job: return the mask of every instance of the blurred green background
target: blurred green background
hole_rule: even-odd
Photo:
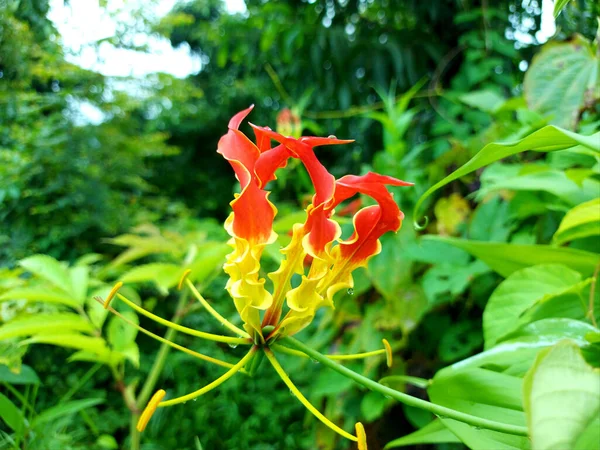
[[[105,316],[89,299],[106,294],[116,279],[126,280],[130,295],[161,316],[171,318],[181,301],[174,287],[183,267],[195,267],[196,281],[224,316],[235,317],[220,268],[227,249],[222,225],[237,185],[230,167],[215,150],[231,115],[255,103],[250,122],[310,134],[356,140],[353,144],[319,149],[318,156],[335,176],[372,170],[416,183],[394,193],[407,217],[400,233],[383,237],[383,252],[356,274],[354,294],[339,295],[335,311],[324,311],[300,337],[322,351],[355,352],[376,349],[384,336],[393,342],[397,360],[390,370],[381,357],[348,365],[374,379],[400,373],[429,378],[442,367],[482,350],[482,313],[489,296],[502,277],[454,246],[418,240],[411,213],[418,196],[490,142],[517,140],[549,123],[589,135],[598,128],[598,98],[577,75],[586,72],[571,55],[589,47],[597,32],[598,2],[572,0],[555,21],[550,0],[441,0],[432,2],[404,0],[219,1],[155,2],[0,0],[0,325],[19,316],[46,317],[50,328],[61,329],[61,341],[30,332],[0,332],[0,393],[23,408],[30,430],[19,438],[14,427],[0,421],[0,448],[57,449],[139,448],[130,434],[129,395],[144,384],[160,345]],[[254,378],[239,376],[197,402],[159,411],[141,438],[142,449],[352,449],[308,414],[267,366]],[[582,184],[596,166],[593,157],[521,155],[449,185],[428,201],[428,233],[504,243],[548,244],[568,208],[598,196],[598,181],[576,194],[551,188],[554,182],[519,190],[521,168],[586,169],[573,174]],[[295,382],[327,416],[348,430],[359,419],[366,424],[372,450],[429,422],[432,416],[359,389],[349,381],[306,360],[281,358]],[[300,221],[313,186],[300,165],[293,164],[271,185],[272,199],[279,209],[276,226],[282,241],[265,253],[263,271],[273,271],[292,224]],[[171,351],[157,384],[179,396],[218,378],[221,370]],[[179,336],[178,342],[232,362],[240,351]],[[203,311],[187,306],[180,315],[186,325],[206,331],[220,332]],[[554,73],[543,54],[551,49],[566,62]],[[572,246],[598,252],[598,240],[591,237]],[[162,328],[121,308],[142,325],[162,335]],[[300,123],[285,124],[279,114],[288,107]],[[107,21],[104,36],[93,36],[87,28]],[[79,331],[94,342],[72,344]],[[71,413],[51,408],[73,401]],[[463,448],[462,444],[438,444],[439,450]],[[30,378],[11,379],[20,367]],[[423,391],[407,386],[407,392],[422,397]],[[167,59],[174,46],[179,56]],[[589,49],[590,65],[598,63]]]

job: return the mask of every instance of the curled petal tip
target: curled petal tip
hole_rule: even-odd
[[[167,393],[161,389],[155,393],[148,403],[146,407],[142,413],[139,419],[136,427],[139,432],[143,432],[159,404]]]
[[[386,362],[388,367],[391,367],[393,363],[393,358],[392,349],[389,343],[386,339],[382,339],[382,342],[384,346],[386,353]]]
[[[178,286],[178,290],[181,290],[183,286],[183,284],[191,272],[191,269],[186,269],[183,273],[179,281]]]
[[[361,422],[357,422],[355,426],[356,434],[358,446],[358,450],[368,450],[367,445],[366,433],[363,425]]]
[[[110,303],[118,291],[123,285],[123,282],[119,281],[113,287],[106,298],[103,304],[104,309],[108,309]]]

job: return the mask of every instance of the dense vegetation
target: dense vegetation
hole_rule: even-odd
[[[183,79],[156,73],[142,79],[106,77],[68,62],[44,0],[0,0],[0,448],[54,449],[109,448],[346,449],[352,444],[323,426],[304,409],[265,362],[254,377],[238,375],[197,402],[159,410],[142,436],[134,429],[138,417],[154,390],[161,387],[175,396],[199,389],[224,371],[162,346],[101,307],[93,297],[106,297],[117,280],[126,283],[120,292],[153,313],[199,330],[220,334],[222,330],[178,282],[185,269],[192,269],[190,279],[225,317],[239,324],[221,268],[229,249],[223,224],[236,188],[230,165],[215,151],[232,115],[255,103],[250,122],[269,126],[286,135],[334,135],[355,143],[318,149],[319,158],[335,177],[372,171],[416,183],[413,188],[391,188],[406,217],[401,231],[382,236],[382,252],[354,274],[354,287],[337,295],[335,310],[324,309],[297,338],[323,353],[358,353],[380,348],[383,337],[392,344],[394,364],[388,369],[384,355],[343,363],[354,371],[403,392],[452,409],[516,427],[528,427],[529,438],[476,427],[380,395],[309,359],[281,356],[282,364],[310,401],[337,425],[349,431],[358,420],[365,424],[370,449],[431,444],[440,449],[461,448],[590,448],[600,439],[598,367],[600,363],[600,288],[596,287],[600,263],[600,57],[597,1],[556,1],[557,33],[543,46],[535,39],[541,22],[541,1],[263,1],[248,0],[246,14],[230,14],[221,0],[182,2],[157,23],[140,10],[139,29],[119,29],[111,44],[131,48],[139,30],[168,38],[173,45],[188,44],[202,61],[202,71]],[[261,276],[276,269],[295,222],[302,222],[314,188],[303,166],[294,160],[269,187],[279,209],[274,228],[281,238],[264,251]],[[241,349],[206,343],[168,330],[167,337],[186,347],[228,361],[240,359]],[[114,308],[132,322],[162,336],[165,329],[121,302]],[[371,200],[362,197],[337,209],[344,236],[350,235],[352,214]],[[98,124],[82,115],[82,104],[95,105],[104,115]],[[559,417],[545,421],[546,410]]]

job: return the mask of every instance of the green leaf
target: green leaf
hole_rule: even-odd
[[[103,338],[91,337],[74,333],[64,333],[62,334],[47,334],[37,335],[22,342],[22,345],[35,344],[49,344],[68,348],[72,348],[82,350],[100,355],[106,355],[110,352]]]
[[[415,206],[413,216],[417,221],[419,210],[424,201],[436,191],[447,184],[496,161],[528,150],[543,152],[549,152],[566,149],[580,144],[600,153],[600,131],[591,136],[584,136],[553,126],[547,126],[520,140],[512,143],[491,143],[487,145],[465,164],[458,169],[430,188],[420,197]]]
[[[4,395],[0,392],[0,417],[6,424],[9,427],[13,430],[18,433],[25,428],[25,420],[22,415],[18,407]]]
[[[494,91],[488,90],[482,90],[480,91],[474,91],[459,95],[458,99],[464,103],[475,108],[481,109],[483,111],[494,113],[505,101],[504,97],[503,97]]]
[[[525,425],[525,415],[522,409],[522,400],[521,396],[522,384],[522,378],[478,368],[455,371],[443,371],[437,373],[428,389],[429,396],[434,403],[484,418],[514,425]],[[524,449],[529,448],[528,437],[516,436],[488,430],[478,429],[460,422],[444,418],[439,419],[470,448],[483,450],[496,449]]]
[[[216,243],[211,242],[200,246],[198,249],[198,256],[189,267],[191,271],[189,278],[192,281],[196,283],[202,283],[224,263],[226,255],[231,251],[231,247],[226,244]]]
[[[555,247],[546,245],[531,245],[484,242],[430,235],[423,238],[447,243],[466,251],[485,262],[489,267],[501,275],[506,277],[516,271],[526,267],[542,264],[562,264],[580,273],[584,276],[591,276],[600,259],[599,255],[589,252],[568,248]]]
[[[89,399],[77,400],[62,404],[59,405],[46,410],[40,414],[32,421],[31,426],[32,428],[36,428],[47,423],[58,419],[62,417],[72,415],[78,412],[92,407],[104,402],[104,399],[96,398]]]
[[[368,392],[362,397],[361,406],[361,414],[364,418],[366,422],[371,422],[375,420],[381,416],[385,410],[386,404],[389,403],[387,399],[378,393],[374,392]]]
[[[130,325],[119,317],[113,316],[110,321],[107,328],[107,335],[108,341],[114,350],[118,351],[122,351],[128,348],[134,342],[138,332],[137,328]],[[138,315],[131,311],[126,311],[121,313],[124,317],[135,324],[139,324]]]
[[[69,270],[61,263],[55,259],[47,255],[37,254],[19,261],[19,265],[28,271],[51,283],[55,286],[70,294],[74,293],[73,292]]]
[[[572,240],[589,236],[595,236],[600,235],[600,197],[581,204],[568,211],[561,222],[559,227],[553,237],[553,241],[559,245]]]
[[[182,268],[174,264],[164,263],[150,263],[148,264],[138,266],[127,272],[120,277],[120,281],[125,283],[148,282],[153,282],[162,292],[166,294],[169,288],[175,286],[178,282],[185,269]]]
[[[578,347],[568,340],[564,340],[553,347],[540,352],[533,366],[525,377],[523,389],[525,409],[533,447],[540,450],[563,448],[573,449],[578,447],[578,440],[582,438],[589,439],[596,435],[595,446],[600,442],[600,429],[596,427],[595,421],[600,413],[600,373],[592,369],[585,361]],[[596,430],[589,430],[590,425]]]
[[[486,348],[492,347],[504,336],[510,333],[522,324],[518,321],[524,313],[538,303],[562,294],[572,289],[581,282],[581,274],[562,265],[552,264],[546,264],[526,268],[516,271],[500,284],[490,297],[483,314],[483,328]]]
[[[0,365],[0,382],[8,383],[13,385],[22,384],[39,384],[40,380],[38,376],[34,370],[30,367],[26,365],[22,365],[19,372],[16,373],[11,370],[5,365]]]
[[[578,320],[558,318],[540,320],[526,325],[515,331],[501,343],[490,349],[442,369],[438,374],[462,370],[467,368],[486,367],[493,367],[508,374],[523,376],[529,369],[539,351],[555,344],[566,337],[571,339],[580,346],[587,346],[588,342],[585,337],[590,333],[598,332],[596,328],[589,324]]]
[[[56,313],[52,314],[37,314],[21,317],[13,320],[1,326],[0,327],[0,340],[16,337],[20,337],[32,335],[39,335],[51,333],[59,333],[67,331],[72,331],[93,332],[93,328],[91,324],[80,316],[72,313]]]
[[[535,55],[525,76],[523,85],[525,97],[531,110],[551,116],[551,123],[569,129],[574,129],[579,119],[579,112],[587,104],[593,104],[600,97],[599,68],[600,61],[591,42],[577,34],[573,39],[567,42],[552,42],[544,46],[540,52]]]
[[[405,446],[423,444],[450,443],[461,443],[460,439],[454,434],[439,420],[434,420],[423,428],[407,435],[389,442],[384,448],[384,450]]]
[[[50,303],[56,303],[63,304],[70,307],[77,307],[79,302],[63,291],[54,290],[48,287],[39,286],[16,288],[8,291],[0,295],[0,302],[14,300],[23,300]]]
[[[404,384],[410,384],[421,388],[425,388],[430,384],[430,380],[422,378],[412,376],[404,375],[396,375],[392,376],[385,377],[379,380],[379,383],[387,385],[397,390],[404,392]]]
[[[79,306],[83,304],[86,298],[87,294],[89,277],[89,267],[83,266],[77,266],[70,269],[70,274],[71,282],[73,293],[79,304]]]
[[[571,0],[555,0],[554,6],[554,10],[553,12],[554,18],[557,18],[558,16],[564,8],[569,2]]]

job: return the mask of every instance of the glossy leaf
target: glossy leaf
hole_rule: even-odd
[[[600,235],[600,198],[597,198],[581,204],[571,209],[562,220],[558,229],[552,238],[555,243],[560,245],[576,239],[591,236],[596,236]]]
[[[578,440],[584,437],[597,445],[600,440],[600,429],[596,427],[596,419],[600,413],[600,373],[592,369],[584,360],[578,347],[568,340],[564,340],[553,347],[540,352],[533,366],[525,378],[523,390],[524,396],[524,406],[527,413],[527,420],[531,435],[533,448],[541,450],[547,450],[561,448],[577,448]],[[590,438],[596,436],[595,440]]]
[[[492,347],[503,337],[519,327],[521,315],[538,303],[576,288],[582,280],[581,274],[565,266],[559,265],[544,264],[526,268],[514,272],[498,286],[489,299],[483,314],[483,328],[486,348]]]
[[[390,442],[384,447],[384,450],[392,448],[425,444],[448,443],[461,443],[460,439],[454,434],[439,420],[435,420],[424,427],[414,432]]]
[[[568,4],[570,0],[555,0],[554,4],[554,8],[553,12],[554,18],[557,18],[558,16],[567,4]]]
[[[464,369],[454,372],[439,372],[434,378],[428,390],[431,401],[463,412],[504,423],[519,425],[525,425],[525,415],[522,409],[521,400],[522,379],[517,377],[484,369]],[[528,449],[529,445],[527,437],[517,436],[476,428],[466,424],[445,418],[439,418],[443,423],[470,448],[475,449],[487,450],[491,448],[504,449]]]
[[[584,276],[591,276],[600,259],[598,255],[593,253],[575,249],[556,247],[545,245],[531,245],[484,242],[437,236],[427,236],[422,239],[429,239],[444,242],[466,251],[485,262],[489,267],[501,275],[506,277],[516,271],[526,267],[542,264],[562,264],[580,273]]]
[[[426,199],[437,190],[451,182],[503,158],[529,150],[541,152],[549,152],[566,149],[578,145],[582,145],[600,153],[600,132],[590,136],[584,136],[553,126],[547,126],[518,141],[511,143],[491,143],[482,148],[478,153],[465,164],[426,191],[419,199],[415,206],[413,216],[415,220],[419,217],[418,213],[421,206]]]

